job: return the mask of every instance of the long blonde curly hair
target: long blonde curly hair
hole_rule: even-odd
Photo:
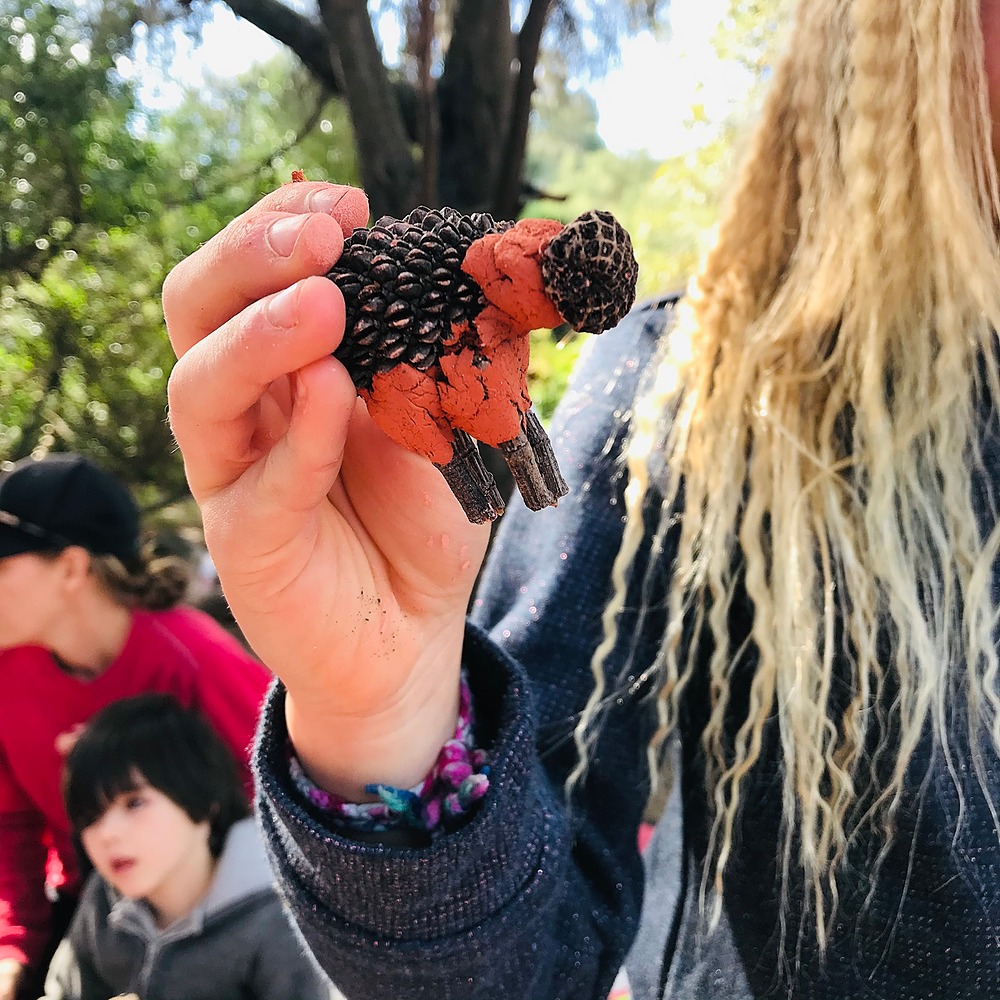
[[[783,899],[796,876],[804,885],[822,947],[837,903],[836,869],[859,822],[875,822],[887,845],[917,743],[929,733],[953,769],[946,715],[961,697],[973,729],[1000,747],[1000,700],[991,573],[1000,543],[1000,527],[974,508],[972,478],[978,464],[982,404],[1000,404],[995,330],[1000,329],[999,205],[978,0],[800,0],[789,41],[705,263],[682,305],[653,390],[637,403],[628,457],[627,528],[615,572],[616,594],[605,614],[605,639],[593,662],[597,687],[576,735],[585,757],[606,692],[603,661],[614,644],[629,570],[643,540],[642,511],[664,443],[670,472],[662,518],[680,502],[679,546],[669,596],[669,622],[656,668],[660,727],[653,751],[676,726],[682,695],[697,666],[683,630],[695,622],[711,637],[709,721],[702,735],[712,822],[702,899],[717,918],[746,778],[760,761],[766,725],[776,725],[782,765]],[[727,631],[727,612],[737,588],[744,588],[754,610],[751,636],[757,655],[748,704],[737,706],[729,695],[739,652]],[[867,748],[875,728],[895,737],[887,780],[872,796]],[[833,707],[833,684],[851,693],[847,709]],[[983,760],[973,762],[984,788]]]

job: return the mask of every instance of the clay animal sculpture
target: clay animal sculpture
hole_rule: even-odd
[[[452,209],[417,208],[401,219],[386,217],[347,236],[342,256],[328,275],[343,291],[347,312],[346,335],[335,355],[346,367],[375,422],[396,442],[434,462],[474,524],[496,519],[505,504],[479,453],[476,441],[496,447],[505,459],[526,505],[534,511],[555,504],[567,491],[548,438],[532,406],[527,387],[530,330],[568,325],[581,332],[600,333],[614,327],[634,304],[637,266],[628,234],[609,212],[589,211],[567,225],[546,218],[497,223],[487,214],[464,215]]]

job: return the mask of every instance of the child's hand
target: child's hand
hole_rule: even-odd
[[[344,333],[344,302],[336,285],[322,276],[341,252],[343,231],[367,222],[367,200],[357,189],[307,182],[287,185],[269,195],[173,270],[163,288],[164,311],[178,361],[170,381],[170,414],[193,494],[201,506],[207,542],[233,613],[256,652],[286,683],[289,726],[298,754],[316,782],[356,798],[366,782],[377,780],[408,787],[421,778],[454,728],[465,608],[488,540],[488,526],[472,526],[432,464],[392,443],[372,423],[343,367],[330,356]]]
[[[78,723],[67,730],[57,735],[54,743],[57,753],[64,758],[70,753],[73,748],[86,727],[84,723]]]
[[[25,974],[25,968],[16,958],[0,959],[0,1000],[16,1000],[19,986]]]

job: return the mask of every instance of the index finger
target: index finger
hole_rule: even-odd
[[[369,210],[366,195],[357,188],[320,182],[293,182],[269,193],[188,257],[175,266],[165,279],[162,295],[164,314],[171,343],[178,357],[252,303],[303,278],[326,272],[340,255],[344,235],[367,224]],[[283,247],[273,237],[276,223],[299,216],[314,216],[293,227],[291,246]]]

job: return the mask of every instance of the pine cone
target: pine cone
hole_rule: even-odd
[[[440,358],[443,339],[451,333],[451,325],[472,321],[487,304],[479,286],[460,267],[470,244],[488,233],[506,231],[512,223],[496,223],[488,214],[463,215],[448,207],[438,210],[418,207],[401,220],[382,216],[371,229],[357,229],[345,241],[343,255],[328,275],[344,293],[348,332],[334,355],[344,364],[358,389],[370,389],[374,375],[405,363],[423,372],[431,368]]]
[[[561,314],[574,329],[598,334],[605,332],[618,324],[634,303],[638,273],[638,267],[628,233],[609,212],[591,211],[580,216],[566,227],[549,245],[542,259],[542,272],[547,292]]]

